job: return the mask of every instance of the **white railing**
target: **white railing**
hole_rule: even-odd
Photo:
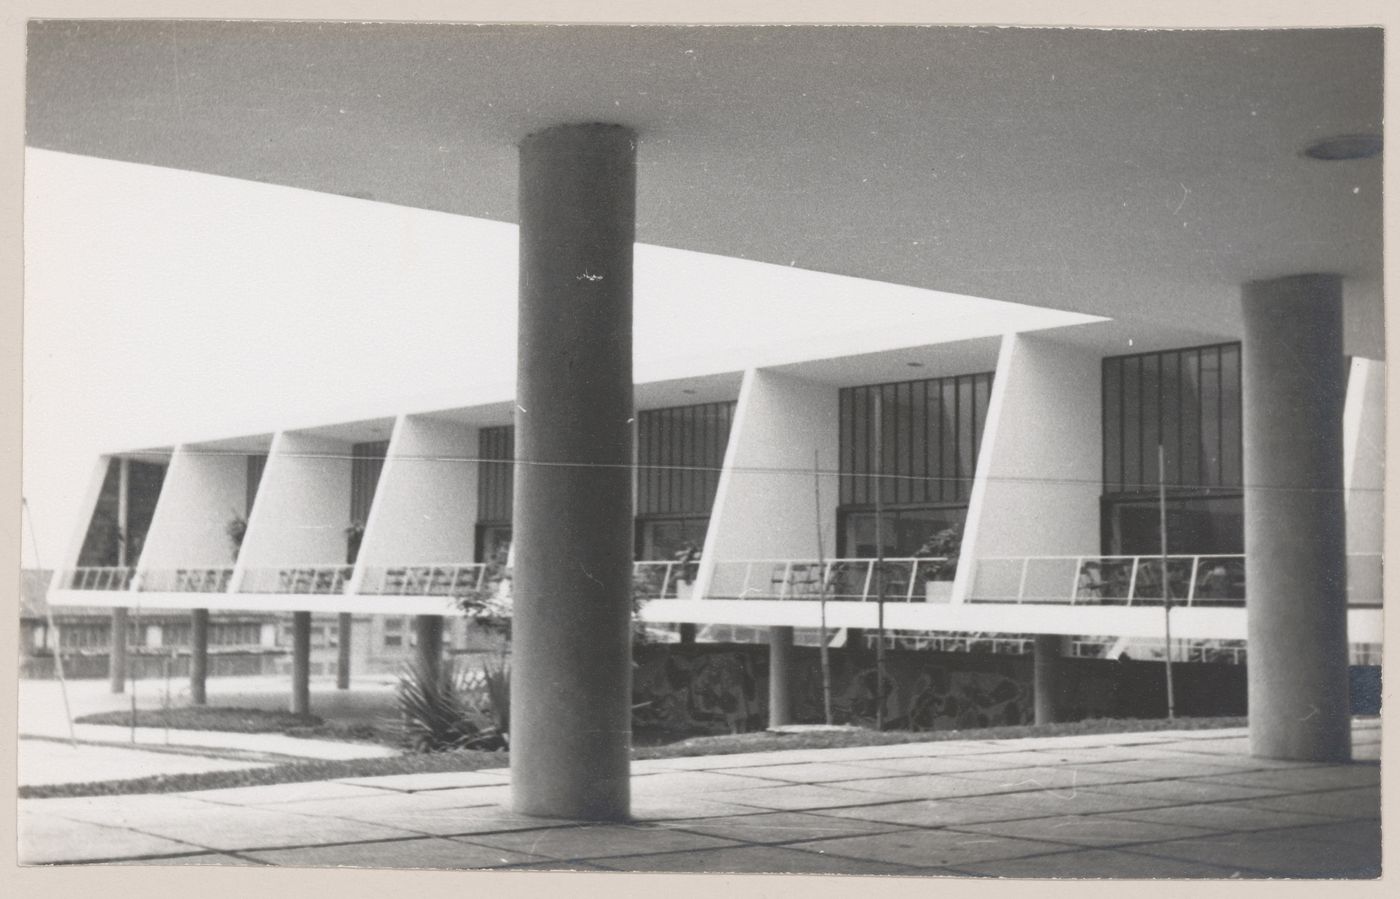
[[[131,566],[86,566],[72,569],[62,583],[66,589],[79,590],[124,591],[130,588],[135,569]]]
[[[659,599],[691,599],[690,590],[699,568],[699,559],[688,562],[668,561],[639,561],[633,563],[634,591],[638,597],[646,600]]]
[[[276,568],[250,568],[245,570],[238,590],[243,593],[302,594],[317,595],[335,595],[344,593],[352,575],[353,565],[333,565],[329,566],[307,566]]]
[[[143,592],[167,592],[222,593],[228,591],[233,571],[233,567],[146,570],[141,572],[137,580],[137,589]]]
[[[1163,605],[1164,583],[1173,604],[1191,607],[1242,606],[1245,601],[1245,555],[1175,555],[1166,557],[1165,578],[1161,556],[1045,556],[977,558],[967,601],[981,603],[1156,606]],[[1381,554],[1348,554],[1347,592],[1349,605],[1361,607],[1381,605]]]
[[[947,558],[888,558],[881,564],[870,557],[832,560],[794,559],[729,561],[715,563],[707,599],[816,600],[824,595],[828,601],[876,602],[882,592],[886,602],[947,601],[951,594],[953,566]]]
[[[479,563],[459,563],[457,564],[367,567],[364,571],[358,592],[363,595],[417,596],[458,596],[482,587],[487,565]]]

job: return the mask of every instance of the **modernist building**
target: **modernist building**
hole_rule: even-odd
[[[1165,32],[920,29],[477,29],[196,23],[36,24],[30,44],[30,146],[250,179],[519,223],[519,350],[498,355],[503,384],[467,383],[435,404],[385,402],[355,414],[282,422],[266,432],[170,437],[170,444],[112,448],[114,456],[166,464],[140,557],[95,573],[75,545],[50,595],[51,603],[296,612],[296,706],[305,704],[310,611],[420,615],[419,643],[431,656],[453,593],[480,582],[492,551],[510,541],[516,600],[515,806],[525,812],[609,819],[627,814],[627,621],[636,563],[655,591],[643,614],[654,622],[771,627],[776,659],[799,626],[845,630],[1031,635],[1045,675],[1073,635],[1157,638],[1169,594],[1174,638],[1248,641],[1252,745],[1259,755],[1330,760],[1348,757],[1347,649],[1379,644],[1383,325],[1380,250],[1380,31]],[[948,314],[938,328],[861,330],[801,347],[777,332],[771,346],[632,364],[634,244],[640,241],[1020,303],[1080,317],[972,326]],[[247,530],[230,565],[228,509],[246,509]],[[918,551],[957,525],[957,559]],[[107,461],[94,473],[87,510],[97,509]],[[699,558],[678,565],[675,552],[701,542]],[[172,63],[172,45],[200,48]],[[872,311],[850,303],[853,324]]]

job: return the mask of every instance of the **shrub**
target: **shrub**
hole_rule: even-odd
[[[400,715],[401,741],[409,749],[419,752],[437,752],[455,749],[496,749],[505,746],[505,731],[498,729],[473,699],[471,672],[449,659],[442,663],[436,675],[417,664],[406,666],[400,677],[396,698]]]

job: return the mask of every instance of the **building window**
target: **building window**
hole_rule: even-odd
[[[397,648],[404,646],[404,632],[406,619],[395,617],[386,617],[383,622],[384,631],[383,644],[386,648]]]
[[[1106,358],[1103,362],[1103,463],[1104,469],[1103,552],[1131,555],[1160,552],[1160,515],[1158,496],[1163,481],[1167,488],[1168,551],[1175,554],[1243,553],[1241,386],[1240,344],[1229,343],[1185,349]],[[1164,462],[1159,470],[1159,444]]]
[[[884,553],[895,556],[911,556],[933,533],[962,524],[972,487],[993,381],[993,372],[850,388],[840,390],[840,450],[841,554],[865,558],[876,555],[874,507],[878,501],[884,507],[883,532]],[[877,440],[875,422],[878,403],[881,425]]]
[[[109,462],[97,503],[78,560],[78,566],[116,566],[120,560],[119,548],[122,538],[119,525],[120,459],[112,458]],[[138,563],[143,543],[150,526],[166,472],[165,465],[131,460],[128,464],[128,491],[126,565],[133,566]]]
[[[479,520],[484,524],[508,525],[512,521],[513,489],[514,431],[512,426],[481,428],[479,434]]]
[[[367,522],[379,479],[383,469],[389,445],[388,441],[355,443],[352,447],[350,508],[350,521],[362,524]]]
[[[729,438],[736,403],[720,402],[641,411],[637,417],[637,558],[643,560],[671,560],[691,546],[702,547]]]

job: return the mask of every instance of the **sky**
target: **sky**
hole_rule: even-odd
[[[349,420],[410,409],[445,407],[472,387],[511,397],[515,367],[516,229],[513,225],[196,173],[28,148],[25,175],[24,489],[36,539],[24,538],[24,566],[60,566],[86,516],[82,506],[101,454]],[[768,365],[1088,320],[1083,316],[667,248],[638,245],[635,264],[635,374],[638,382]]]

